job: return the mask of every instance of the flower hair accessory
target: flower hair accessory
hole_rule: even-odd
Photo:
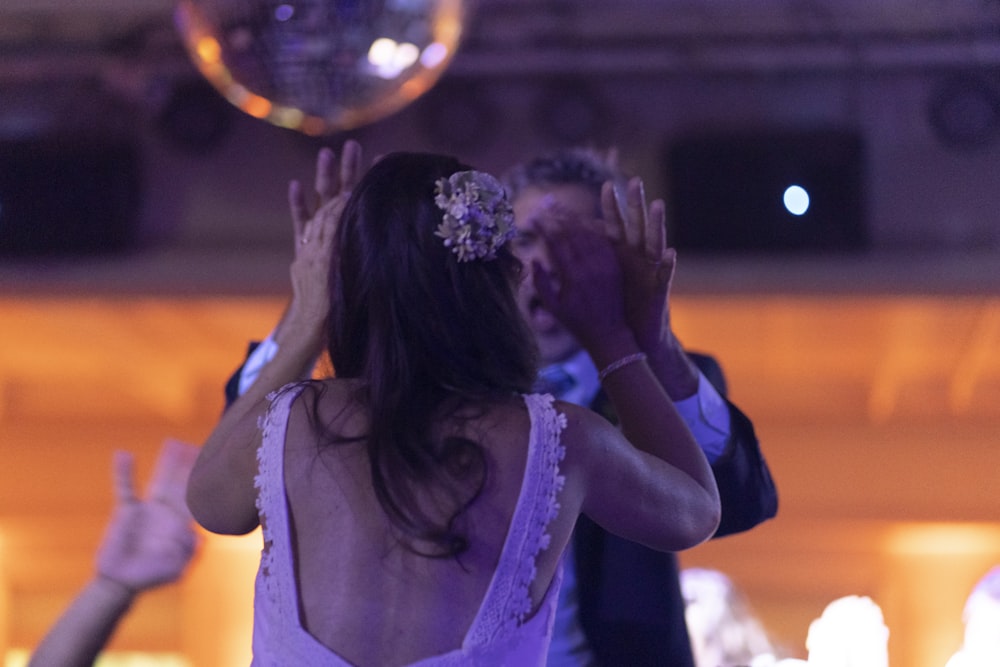
[[[499,181],[489,174],[477,171],[460,171],[447,178],[437,179],[435,186],[435,203],[444,213],[443,219],[435,232],[462,262],[478,259],[491,260],[495,258],[497,250],[515,234],[513,210]]]

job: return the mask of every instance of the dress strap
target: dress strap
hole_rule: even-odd
[[[306,385],[298,384],[286,386],[268,395],[269,407],[259,421],[262,438],[257,453],[258,471],[255,477],[255,487],[257,491],[256,505],[261,522],[264,545],[261,556],[260,573],[264,591],[271,599],[277,609],[292,610],[297,609],[294,575],[289,540],[289,520],[284,483],[284,446],[291,405]]]
[[[555,411],[551,394],[530,394],[524,396],[530,419],[530,431],[524,478],[495,574],[480,609],[467,634],[464,646],[487,644],[501,637],[513,634],[532,612],[530,587],[536,576],[536,556],[551,543],[547,525],[559,512],[558,495],[565,482],[558,467],[566,452],[561,442],[561,434],[566,425],[566,416]]]

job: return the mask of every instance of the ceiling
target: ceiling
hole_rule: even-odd
[[[1000,64],[1000,2],[993,0],[759,0],[752,3],[738,0],[506,0],[466,0],[473,11],[462,52],[454,65],[459,70],[504,74],[527,70],[643,68],[703,69],[796,67],[811,68],[937,64]],[[134,66],[154,57],[164,67],[167,53],[181,56],[171,17],[175,1],[165,0],[4,0],[0,9],[0,79],[38,75],[52,69],[79,71],[126,61]],[[416,6],[433,0],[409,0]]]
[[[619,0],[466,0],[473,9],[464,43],[450,70],[458,77],[529,77],[574,72],[606,78],[624,74],[815,71],[857,68],[929,68],[964,66],[1000,70],[1000,0]],[[174,0],[1,0],[0,9],[0,133],[13,105],[35,110],[32,88],[43,101],[52,99],[50,82],[96,81],[132,97],[156,95],[156,81],[195,74],[172,23]],[[714,264],[699,273],[700,262],[690,262],[686,268],[708,292],[716,284],[774,291],[835,291],[890,283],[906,291],[960,291],[978,293],[995,291],[1000,278],[995,253],[979,261],[935,255],[920,262],[937,267],[932,271],[907,271],[880,258],[866,258],[851,271],[843,271],[843,258],[753,264],[751,268],[729,262],[722,272]],[[142,268],[86,262],[46,273],[0,264],[0,282],[16,289],[70,284],[103,291],[120,291],[126,285],[149,291],[177,285],[176,258],[166,250],[162,257],[142,258]],[[227,285],[258,284],[246,276],[244,256],[220,259],[216,251],[202,259],[185,256],[184,261],[200,269],[186,272],[184,288],[210,277]],[[269,275],[284,276],[285,248],[266,253],[253,266],[274,266]],[[65,96],[74,99],[93,97],[90,83]],[[284,289],[283,279],[258,285],[263,292]],[[395,0],[416,6],[433,0]],[[121,279],[141,274],[139,281]]]
[[[1000,0],[714,0],[465,0],[470,12],[462,45],[448,72],[457,79],[495,80],[569,75],[599,77],[673,74],[796,73],[964,68],[978,70],[1000,68]],[[200,79],[182,46],[171,16],[177,0],[2,0],[0,14],[0,132],[18,132],[52,114],[60,117],[48,123],[66,125],[75,117],[106,118],[103,109],[91,110],[100,97],[127,101],[141,108],[161,108],[178,81]],[[418,10],[439,0],[397,0]],[[67,109],[52,111],[51,102],[56,87]],[[230,0],[193,0],[218,7]],[[297,0],[301,4],[334,3],[338,0]]]
[[[994,0],[760,0],[750,3],[737,0],[645,0],[611,3],[594,0],[482,0],[483,9],[473,30],[471,55],[483,55],[517,45],[518,63],[530,61],[543,54],[561,51],[563,63],[575,67],[591,65],[604,68],[618,63],[631,69],[654,66],[684,69],[771,68],[775,67],[820,68],[833,66],[913,64],[941,62],[962,63],[996,62],[1000,55],[1000,4]]]
[[[471,11],[461,49],[450,67],[449,77],[485,79],[573,74],[587,76],[754,73],[905,70],[936,68],[1000,68],[1000,0],[758,0],[751,3],[734,0],[464,0]],[[158,105],[176,80],[197,77],[172,22],[176,0],[5,0],[0,5],[0,83],[6,99],[0,99],[0,124],[21,124],[26,109],[40,109],[54,83],[63,87],[62,97],[84,106],[95,89],[147,107]],[[398,0],[419,8],[440,0]],[[297,0],[303,4],[328,3],[337,0]],[[196,0],[222,7],[226,0]],[[3,117],[18,113],[17,121]]]

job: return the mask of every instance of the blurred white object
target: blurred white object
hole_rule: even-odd
[[[976,585],[967,600],[963,613],[965,628],[964,640],[961,650],[948,661],[946,667],[995,667],[1000,664],[1000,565],[991,569]]]
[[[761,624],[754,615],[746,599],[727,576],[718,571],[698,568],[688,568],[681,572],[680,581],[685,604],[685,616],[697,667],[714,667],[734,665],[748,665],[752,667],[763,667],[775,664],[775,655],[770,642]]]
[[[861,596],[846,596],[830,603],[819,618],[811,622],[806,643],[809,667],[888,667],[888,643],[889,630],[885,624],[881,608],[869,598]]]

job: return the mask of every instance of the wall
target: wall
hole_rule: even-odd
[[[1000,198],[995,175],[1000,167],[1000,131],[992,131],[993,141],[971,149],[947,146],[934,135],[928,119],[928,106],[950,71],[831,71],[808,74],[737,74],[700,77],[660,74],[580,78],[581,87],[566,88],[574,81],[493,77],[480,83],[471,75],[446,76],[440,86],[394,117],[327,141],[336,148],[347,135],[361,139],[371,155],[398,149],[449,151],[482,168],[498,171],[539,151],[569,142],[593,143],[599,147],[619,146],[623,165],[645,177],[651,195],[665,196],[665,151],[671,139],[690,132],[725,129],[751,132],[766,128],[795,129],[832,126],[859,130],[864,141],[866,198],[872,247],[876,252],[922,251],[966,253],[1000,249],[1000,225],[995,214]],[[287,178],[309,178],[315,148],[321,143],[240,116],[223,146],[202,156],[184,155],[152,131],[142,134],[147,164],[143,234],[146,239],[193,247],[283,244],[287,233],[284,210],[284,189]],[[561,105],[557,130],[538,118],[555,100]]]
[[[717,355],[724,363],[732,398],[753,420],[780,493],[779,517],[752,531],[707,543],[682,554],[682,563],[719,568],[734,577],[778,642],[801,656],[809,624],[833,598],[850,594],[871,596],[885,612],[893,667],[940,667],[961,642],[961,606],[975,581],[1000,560],[1000,501],[994,484],[1000,463],[1000,305],[996,297],[820,295],[681,295],[675,296],[675,324],[680,338]],[[281,310],[282,298],[234,296],[99,296],[83,295],[0,296],[0,495],[0,651],[32,648],[93,570],[93,559],[112,501],[110,462],[113,449],[133,450],[142,489],[163,436],[201,442],[222,408],[221,384],[240,360],[247,337],[264,335]],[[177,586],[165,587],[140,601],[112,643],[112,650],[158,652],[182,657],[195,667],[247,664],[253,572],[261,543],[254,534],[241,539],[206,535],[194,564]]]

